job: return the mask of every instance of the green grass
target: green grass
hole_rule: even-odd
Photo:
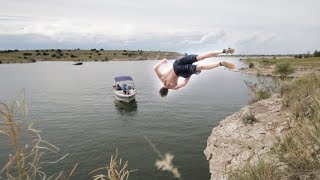
[[[267,163],[262,160],[261,160],[256,164],[251,164],[247,163],[246,165],[242,167],[232,171],[229,173],[228,174],[228,180],[273,180],[280,179],[281,175],[275,165],[271,163]]]
[[[294,72],[294,68],[292,67],[291,67],[290,63],[280,63],[282,64],[277,64],[275,68],[275,72],[276,74],[280,74],[281,76],[285,76],[293,73]]]

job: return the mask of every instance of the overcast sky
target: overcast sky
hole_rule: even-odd
[[[29,49],[64,48],[72,49],[77,48],[83,49],[100,48],[108,49],[157,50],[174,51],[192,53],[199,53],[205,51],[225,48],[229,46],[237,48],[237,53],[257,53],[261,54],[314,52],[314,50],[320,50],[320,25],[319,14],[320,0],[314,0],[223,0],[163,0],[159,1],[153,0],[92,0],[88,1],[78,0],[0,0],[0,49]]]

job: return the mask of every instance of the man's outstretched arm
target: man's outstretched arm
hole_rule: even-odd
[[[162,76],[163,76],[159,69],[162,64],[166,64],[167,63],[167,59],[163,59],[163,60],[154,66],[154,70],[160,80],[161,80]]]
[[[175,90],[179,89],[183,87],[189,82],[190,78],[189,76],[188,78],[186,78],[183,82],[176,85],[173,89]]]

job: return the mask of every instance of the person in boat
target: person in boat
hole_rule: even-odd
[[[118,91],[122,90],[122,89],[118,83],[116,86],[116,90]]]
[[[167,95],[169,89],[177,90],[187,85],[190,79],[191,75],[195,74],[199,74],[203,70],[210,70],[217,67],[222,66],[226,67],[230,69],[234,69],[235,68],[234,64],[223,61],[219,63],[201,64],[195,65],[193,63],[209,58],[217,56],[222,53],[229,54],[233,54],[236,50],[232,48],[227,48],[229,49],[217,50],[205,53],[198,55],[188,55],[184,57],[178,59],[174,61],[173,65],[171,66],[163,73],[159,70],[160,66],[167,63],[167,59],[164,59],[160,62],[154,66],[154,70],[159,79],[163,83],[163,87],[159,91],[160,96],[163,97]],[[178,83],[179,76],[185,78],[183,82]]]
[[[129,91],[126,84],[124,84],[122,85],[122,89],[124,93],[124,94],[128,95],[129,93]]]

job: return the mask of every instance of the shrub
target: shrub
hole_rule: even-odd
[[[71,58],[76,58],[78,56],[71,54],[73,55],[70,55]]]
[[[262,60],[261,64],[264,66],[269,66],[273,64],[275,64],[275,63],[267,59],[263,59],[265,60]]]
[[[28,57],[24,57],[24,59],[28,59]]]
[[[104,49],[100,49],[100,51],[104,51]]]
[[[247,112],[243,115],[242,115],[241,119],[244,124],[251,124],[255,122],[256,120],[255,116],[249,111],[250,112]]]
[[[92,58],[92,56],[89,56],[89,58]]]
[[[31,53],[23,53],[24,56],[31,56],[33,54]]]
[[[101,55],[101,53],[98,53],[98,55]]]
[[[41,54],[39,51],[36,55],[36,56],[40,56]]]
[[[0,59],[0,64],[2,64],[2,61]]]
[[[276,165],[272,163],[268,163],[262,160],[261,160],[256,164],[252,164],[248,163],[242,167],[236,169],[228,173],[228,180],[272,180],[281,179],[281,173],[279,173],[279,171]]]
[[[246,85],[253,94],[254,96],[251,101],[252,102],[256,102],[261,100],[266,99],[270,97],[272,93],[275,93],[279,91],[279,84],[276,80],[272,79],[270,79],[264,78],[263,76],[258,78],[258,83],[253,83],[248,81],[244,81]]]
[[[254,64],[251,62],[250,61],[249,68],[254,68]]]
[[[320,57],[320,51],[318,51],[316,50],[313,55],[315,57]]]
[[[297,58],[303,58],[302,54],[301,54],[297,56],[299,57]]]
[[[255,93],[255,97],[253,98],[253,102],[259,101],[265,99],[269,98],[271,95],[271,93],[266,90],[262,89],[258,89]]]
[[[290,65],[289,63],[283,63],[281,64],[277,64],[275,68],[275,73],[277,74],[281,74],[279,75],[285,76],[293,73],[294,71],[294,70]]]
[[[56,57],[56,54],[52,54],[51,57]]]

